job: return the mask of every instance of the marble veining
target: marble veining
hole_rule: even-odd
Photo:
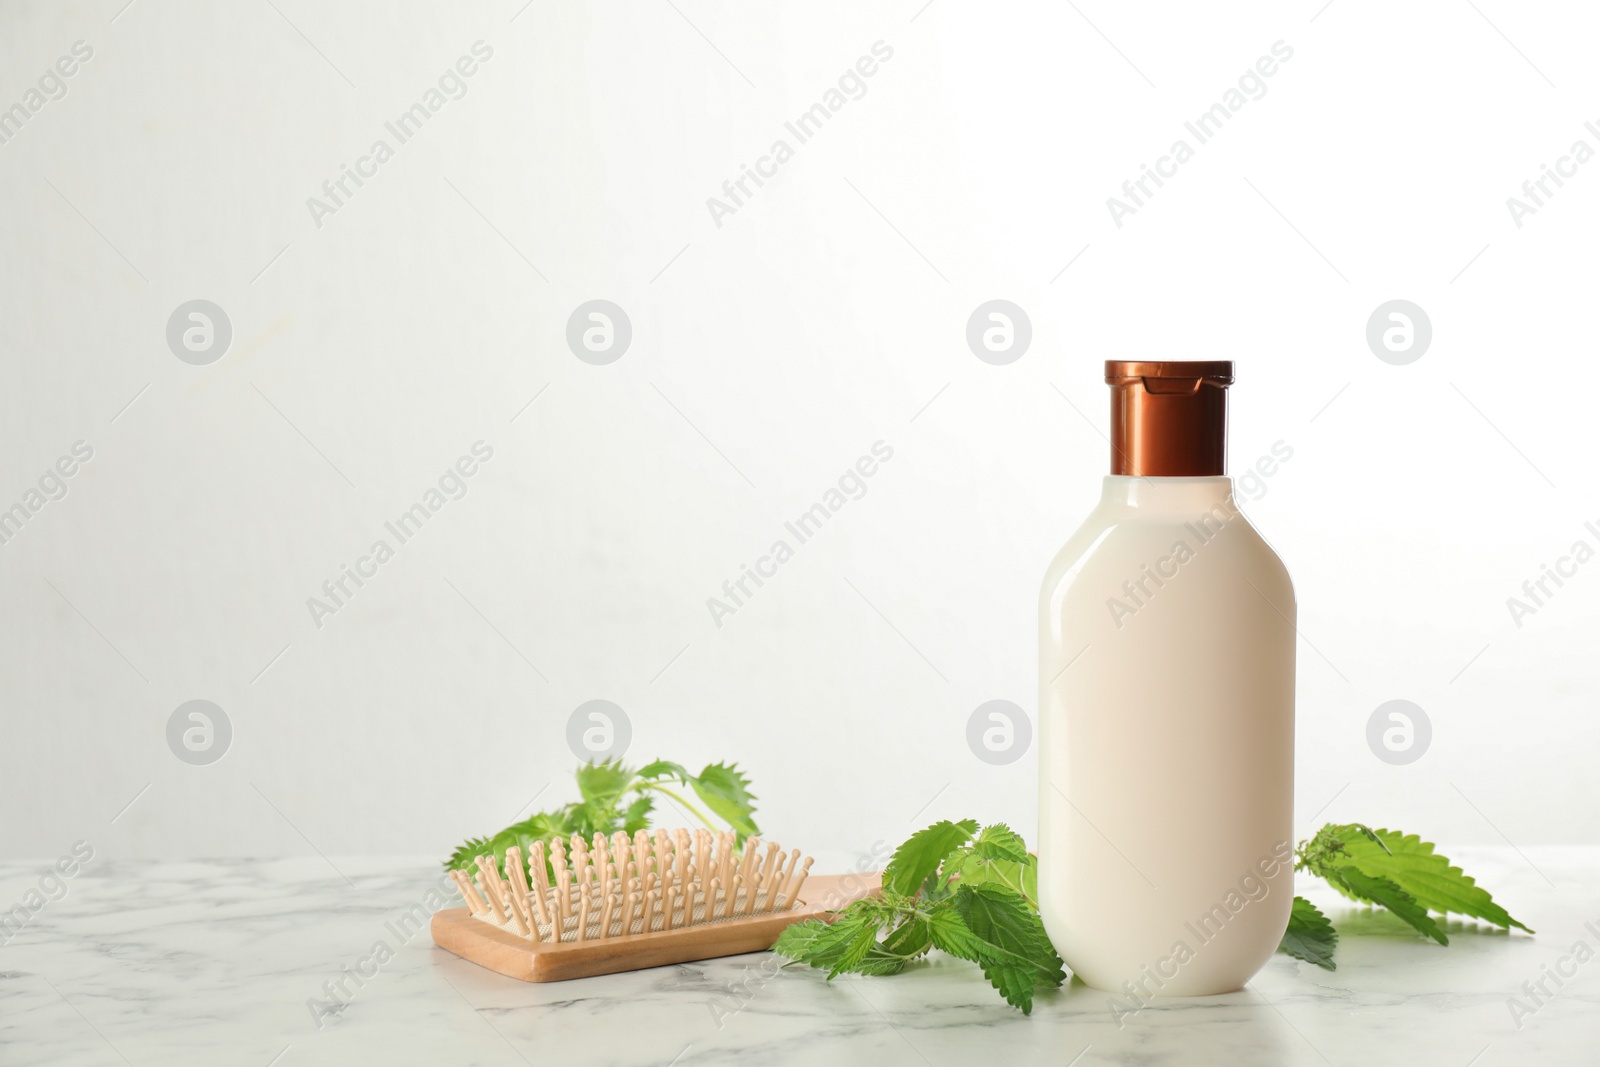
[[[195,1064],[288,1067],[376,1060],[396,1064],[730,1065],[849,1064],[1160,1065],[1589,1064],[1600,1062],[1600,848],[1451,849],[1451,855],[1539,934],[1510,935],[1468,922],[1449,922],[1450,947],[1436,947],[1386,914],[1353,906],[1314,881],[1297,887],[1334,917],[1342,936],[1335,973],[1277,956],[1241,993],[1197,1000],[1158,1001],[1117,1026],[1104,994],[1077,983],[1042,996],[1031,1018],[1005,1007],[970,964],[942,956],[895,978],[834,980],[759,954],[542,986],[511,981],[446,954],[403,918],[439,887],[437,865],[425,859],[350,858],[204,862],[90,864],[0,949],[0,1064]],[[0,910],[20,902],[49,864],[0,864]],[[1549,976],[1565,956],[1567,976],[1558,990]],[[1597,955],[1571,963],[1580,940]],[[1511,997],[1534,1011],[1515,1020]]]

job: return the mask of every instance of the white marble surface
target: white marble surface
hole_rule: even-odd
[[[1118,1029],[1107,1011],[1106,995],[1076,984],[1044,996],[1030,1018],[1006,1008],[971,965],[944,957],[899,977],[826,981],[816,972],[791,968],[774,974],[767,953],[553,985],[521,985],[435,949],[424,930],[403,943],[390,924],[433,885],[436,868],[426,860],[337,859],[309,859],[199,863],[91,863],[0,950],[0,1064],[193,1064],[291,1067],[375,1060],[392,1064],[895,1064],[1345,1064],[1593,1064],[1600,1061],[1600,957],[1585,964],[1519,1030],[1506,1002],[1560,961],[1581,938],[1600,951],[1600,889],[1600,849],[1456,849],[1450,853],[1539,934],[1511,936],[1451,921],[1448,949],[1416,937],[1390,916],[1351,907],[1327,891],[1302,885],[1334,917],[1343,936],[1333,974],[1278,956],[1239,995],[1156,1003]],[[321,1027],[306,1004],[346,967],[358,967],[380,939],[398,951]],[[19,902],[49,865],[43,862],[0,865],[0,908]]]

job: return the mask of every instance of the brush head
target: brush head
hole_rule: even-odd
[[[794,910],[813,861],[796,850],[785,857],[779,845],[751,837],[741,851],[732,832],[657,830],[584,839],[580,836],[533,844],[525,858],[517,846],[506,850],[504,878],[493,855],[478,855],[476,880],[460,869],[451,872],[473,918],[535,944],[573,943],[675,930]]]

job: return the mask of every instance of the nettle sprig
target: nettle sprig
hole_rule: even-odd
[[[575,775],[581,799],[552,810],[539,812],[488,837],[467,839],[444,863],[446,869],[474,870],[475,858],[491,852],[503,875],[506,849],[518,845],[526,856],[535,840],[547,842],[577,834],[590,839],[596,832],[609,836],[621,830],[630,835],[649,827],[657,796],[668,798],[712,830],[722,829],[676,787],[687,786],[711,814],[735,831],[738,844],[759,831],[753,817],[755,805],[748,778],[734,764],[712,763],[695,776],[679,763],[658,760],[635,770],[616,760],[579,766]]]
[[[974,963],[1008,1003],[1030,1014],[1036,989],[1060,986],[1067,979],[1063,963],[1045,933],[1038,911],[1037,862],[1021,836],[1002,823],[982,827],[970,820],[938,822],[912,835],[895,851],[882,876],[882,897],[861,899],[824,920],[805,920],[786,929],[773,947],[776,953],[828,972],[829,980],[840,974],[895,975],[937,950]],[[734,764],[710,763],[697,776],[678,763],[659,760],[634,770],[617,760],[583,765],[575,773],[581,800],[530,816],[489,837],[468,839],[444,863],[445,868],[469,870],[479,855],[492,853],[503,874],[506,849],[576,835],[632,833],[649,827],[657,796],[667,798],[714,830],[713,816],[734,830],[739,843],[758,832],[749,780]],[[1350,900],[1384,907],[1421,934],[1445,946],[1449,939],[1431,914],[1473,917],[1501,928],[1534,932],[1496,903],[1487,891],[1419,836],[1357,824],[1328,824],[1297,847],[1295,869],[1317,875]],[[1307,899],[1296,896],[1279,952],[1333,971],[1338,934],[1329,919]],[[707,811],[682,794],[686,787]]]
[[[1421,837],[1384,829],[1374,830],[1362,824],[1329,824],[1297,847],[1295,868],[1320,877],[1350,900],[1382,906],[1421,933],[1446,946],[1449,939],[1429,912],[1445,916],[1456,914],[1479,919],[1503,929],[1517,928],[1534,932],[1493,900],[1490,894]],[[1305,898],[1296,897],[1280,951],[1330,970],[1335,969],[1333,954],[1338,937],[1328,919]]]
[[[980,829],[976,820],[941,821],[915,834],[898,848],[884,872],[882,898],[867,898],[831,914],[831,921],[809,920],[787,928],[772,951],[827,972],[829,980],[840,974],[897,975],[935,950],[974,962],[1007,1002],[1029,1014],[1036,988],[1060,986],[1067,976],[1063,962],[1048,940],[1038,914],[1037,863],[1020,836],[1001,823]],[[1418,836],[1355,824],[1329,824],[1297,848],[1295,869],[1318,875],[1351,900],[1385,907],[1418,931],[1444,945],[1449,940],[1429,912],[1465,915],[1502,927],[1532,931],[1494,902],[1489,893]],[[1306,898],[1297,896],[1278,951],[1332,971],[1338,935],[1330,920]]]
[[[788,927],[773,946],[773,952],[828,972],[829,980],[842,973],[892,976],[935,949],[978,964],[986,978],[1010,1005],[1030,1014],[1036,987],[1059,987],[1067,974],[1044,930],[1037,909],[1037,864],[1020,836],[1001,823],[981,828],[971,819],[958,822],[942,821],[916,833],[898,848],[883,872],[882,898],[866,898],[832,914],[832,921],[807,920]]]

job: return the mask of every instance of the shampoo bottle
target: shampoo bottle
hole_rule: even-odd
[[[1039,804],[1039,901],[1045,929],[1069,968],[1087,985],[1117,994],[1128,1011],[1155,996],[1192,996],[1238,991],[1274,953],[1286,928],[1292,901],[1292,807],[1296,607],[1290,579],[1277,555],[1237,509],[1225,464],[1226,389],[1232,382],[1231,362],[1109,362],[1105,374],[1111,389],[1111,468],[1098,505],[1047,568],[1040,601]]]

